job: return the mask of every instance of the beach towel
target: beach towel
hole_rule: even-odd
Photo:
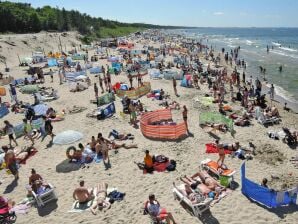
[[[72,209],[67,212],[71,213],[78,213],[83,212],[87,210],[92,206],[93,200],[91,200],[86,203],[79,203],[79,201],[75,201],[72,206],[71,208]]]
[[[15,214],[26,214],[28,213],[30,208],[31,208],[30,204],[18,204],[20,205],[16,205],[9,211],[11,212],[15,212]]]
[[[97,74],[102,72],[102,71],[100,67],[92,67],[94,68],[90,68],[89,72],[90,70],[90,74]]]
[[[35,155],[38,151],[34,148],[29,155],[30,156],[27,156],[24,160],[20,161],[19,160],[19,164],[21,164],[25,165],[27,160]]]
[[[218,153],[218,149],[215,144],[211,143],[208,143],[204,146],[206,146],[206,153]],[[225,154],[230,154],[233,152],[231,151],[226,149],[224,150]]]

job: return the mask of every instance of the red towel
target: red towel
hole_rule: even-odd
[[[169,164],[170,164],[169,160],[168,162],[162,163],[154,163],[153,166],[155,171],[160,172],[164,172]]]
[[[35,155],[38,151],[35,149],[36,150],[32,151],[28,157],[21,161],[19,161],[19,163],[25,165],[27,160],[31,157]]]
[[[206,146],[206,153],[218,153],[218,149],[215,145],[211,143],[207,143]],[[226,150],[224,150],[225,154],[230,154],[233,152],[229,150],[224,149]]]

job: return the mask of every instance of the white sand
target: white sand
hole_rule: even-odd
[[[66,160],[65,150],[69,146],[59,146],[55,145],[47,149],[46,145],[50,140],[48,136],[44,142],[37,141],[36,146],[39,152],[24,165],[20,169],[20,179],[13,191],[5,195],[13,199],[17,202],[23,199],[25,195],[31,168],[35,168],[46,180],[54,185],[59,199],[56,206],[49,205],[39,212],[33,207],[27,215],[19,215],[16,223],[110,223],[114,224],[123,223],[149,223],[149,217],[143,215],[142,207],[147,198],[149,193],[155,193],[162,206],[172,212],[178,223],[188,224],[194,223],[295,223],[298,219],[298,212],[287,208],[282,208],[271,211],[249,201],[241,192],[241,186],[236,190],[211,208],[211,215],[205,215],[203,221],[189,214],[173,199],[172,190],[172,181],[179,183],[179,177],[186,174],[191,175],[199,170],[199,162],[206,158],[217,159],[217,154],[205,154],[205,144],[214,140],[199,127],[199,110],[192,107],[192,98],[203,94],[206,89],[204,85],[204,91],[189,89],[178,86],[178,92],[182,96],[179,98],[175,97],[171,81],[161,80],[150,80],[153,89],[162,88],[171,94],[172,99],[189,108],[189,127],[194,136],[179,142],[170,142],[154,141],[144,138],[139,129],[135,129],[119,116],[122,107],[118,97],[116,101],[117,114],[113,117],[102,121],[86,118],[85,114],[95,108],[95,104],[90,104],[89,100],[94,98],[93,88],[77,93],[70,93],[67,84],[60,86],[57,74],[54,78],[54,84],[50,83],[50,77],[46,77],[45,86],[57,88],[60,99],[47,103],[58,111],[77,105],[88,107],[88,111],[72,115],[68,114],[62,122],[53,123],[55,133],[70,129],[80,131],[85,134],[82,143],[87,143],[92,135],[96,136],[98,132],[102,132],[106,138],[112,128],[134,134],[136,138],[134,142],[138,144],[139,149],[120,149],[118,155],[111,151],[110,156],[112,168],[106,171],[103,163],[97,164],[92,163],[89,168],[81,169],[66,173],[56,173],[56,166]],[[247,163],[247,176],[256,182],[260,182],[263,177],[286,175],[290,173],[297,178],[298,174],[297,169],[289,162],[289,158],[296,155],[297,151],[290,149],[285,143],[269,139],[265,133],[270,129],[279,130],[283,126],[289,126],[297,129],[297,115],[280,110],[283,122],[267,129],[254,121],[252,126],[243,128],[235,126],[236,138],[241,144],[246,145],[251,141],[256,145],[258,152],[265,147],[273,150],[277,149],[287,157],[283,162],[269,165],[257,157]],[[72,194],[80,179],[85,180],[87,186],[91,187],[100,181],[104,181],[121,191],[127,193],[124,200],[113,204],[111,209],[104,213],[99,211],[96,217],[89,212],[79,213],[67,213],[73,203]],[[10,74],[17,78],[26,76],[23,67],[18,67],[17,53],[21,56],[31,55],[32,49],[39,46],[44,48],[46,53],[51,50],[57,51],[57,35],[42,33],[34,34],[38,39],[32,39],[32,35],[16,35],[0,36],[0,54],[8,58],[8,66],[11,70]],[[142,161],[146,149],[150,150],[152,154],[163,154],[177,161],[177,171],[168,173],[154,173],[154,175],[145,175],[135,166],[134,161]],[[242,160],[226,157],[226,165],[237,170],[235,177],[237,182],[240,183],[239,170]],[[65,37],[61,37],[62,45],[67,45],[67,50],[71,50],[71,42],[78,44],[74,32]],[[13,180],[13,175],[7,175],[2,169],[1,176],[3,182],[0,187],[2,193]],[[1,119],[1,126],[4,119],[10,120],[13,124],[19,123],[24,115],[11,113]],[[159,108],[158,102],[142,96],[141,103],[153,110]],[[228,132],[227,134],[219,134],[223,142],[236,141]],[[33,103],[33,97],[18,93],[19,99]],[[112,84],[119,80],[128,81],[124,74],[117,77],[112,76]],[[181,111],[174,111],[174,119],[182,120]],[[4,39],[15,42],[16,46],[10,46],[3,42]],[[21,146],[30,144],[21,138],[17,140]],[[1,139],[1,145],[9,143],[7,139]],[[25,39],[28,43],[28,47],[20,41]],[[11,101],[7,95],[2,101]],[[4,71],[4,66],[0,64],[0,71]],[[92,82],[96,80],[93,75],[90,75]],[[144,79],[149,81],[149,76]],[[100,64],[106,64],[105,60]],[[211,108],[217,108],[214,104]]]

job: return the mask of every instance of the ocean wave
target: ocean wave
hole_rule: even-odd
[[[279,43],[273,42],[271,43],[275,46],[279,46],[280,48],[281,44]]]
[[[293,49],[285,47],[279,47],[279,49],[280,49],[293,52],[297,52],[297,50],[295,49]]]
[[[298,59],[298,55],[288,54],[282,51],[276,50],[272,50],[271,52],[282,56],[289,57],[296,59]]]
[[[280,96],[281,97],[287,101],[297,104],[298,103],[293,94],[290,93],[281,87],[277,85],[274,85],[274,87],[276,95]],[[271,85],[269,84],[266,85],[269,89]]]
[[[246,44],[249,45],[251,45],[255,42],[248,40],[246,40]]]

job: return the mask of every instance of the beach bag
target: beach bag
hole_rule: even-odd
[[[158,155],[154,157],[154,162],[159,163],[164,163],[168,162],[169,159],[163,155]]]
[[[169,171],[174,171],[176,168],[176,161],[174,160],[170,160],[170,164],[167,166],[166,170]]]

